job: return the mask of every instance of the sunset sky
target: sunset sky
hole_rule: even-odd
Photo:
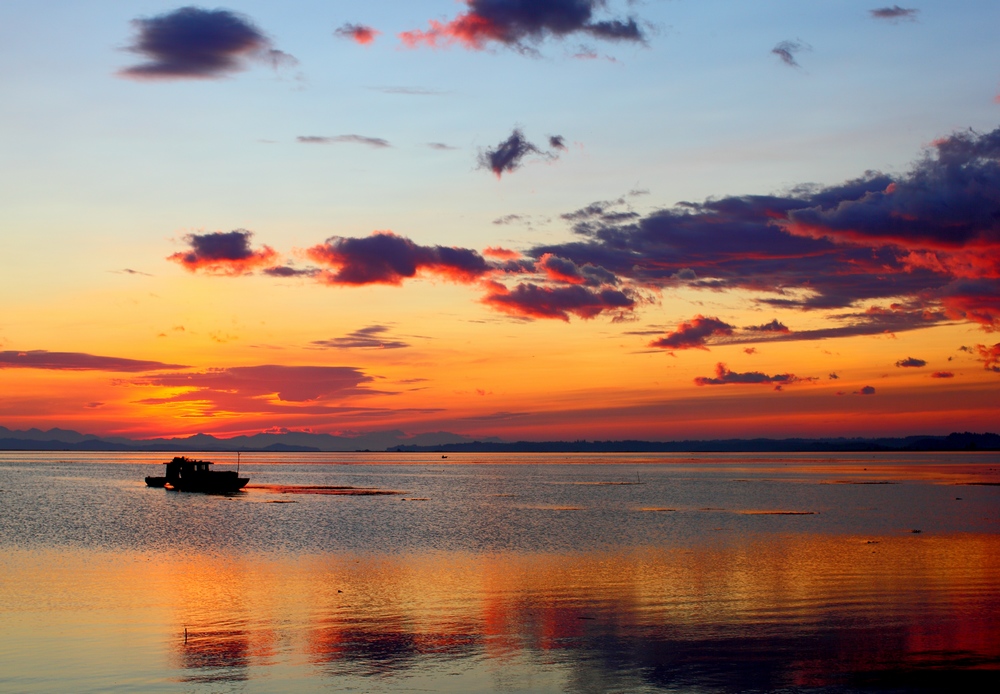
[[[0,6],[0,162],[0,426],[143,437],[298,430],[346,435],[392,429],[533,440],[905,435],[1000,428],[1000,3],[983,0],[805,3],[800,0],[516,0],[228,1],[218,7],[145,0],[5,0]]]

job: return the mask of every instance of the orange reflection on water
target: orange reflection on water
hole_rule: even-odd
[[[12,550],[0,562],[0,653],[18,668],[42,667],[48,653],[31,649],[43,641],[50,650],[77,651],[92,669],[116,672],[142,661],[150,680],[203,682],[253,680],[277,668],[295,678],[389,676],[428,672],[457,661],[487,674],[529,668],[541,657],[566,671],[566,677],[597,667],[608,686],[626,687],[633,677],[658,686],[696,686],[710,681],[732,688],[844,685],[930,669],[958,675],[1000,669],[1000,537],[988,535],[865,537],[795,535],[720,542],[710,547],[647,548],[616,553],[544,554],[468,554],[264,556],[245,557],[90,554]],[[118,647],[123,632],[136,636],[124,660]],[[86,640],[65,635],[86,632]]]

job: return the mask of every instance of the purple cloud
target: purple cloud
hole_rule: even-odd
[[[804,380],[792,374],[779,374],[771,376],[761,372],[754,372],[738,373],[730,370],[721,362],[716,365],[716,377],[697,377],[693,380],[698,386],[735,384],[740,385],[756,385],[760,384],[781,386],[798,382]]]
[[[294,57],[273,48],[270,39],[245,16],[223,9],[209,10],[188,6],[160,15],[132,20],[137,35],[128,50],[143,56],[148,61],[120,71],[122,76],[138,79],[206,79],[217,78],[246,69],[248,61],[253,60],[268,62],[275,66],[296,63]]]
[[[536,44],[550,37],[560,38],[574,34],[586,34],[595,38],[614,41],[643,42],[645,37],[634,17],[593,20],[594,10],[605,6],[605,0],[465,0],[470,10],[447,23],[431,20],[428,30],[414,30],[400,33],[399,37],[405,46],[414,47],[422,44],[435,47],[457,43],[469,49],[480,50],[495,42],[528,53],[533,52],[528,44]]]
[[[85,371],[140,372],[189,368],[186,366],[177,364],[104,356],[73,352],[51,352],[44,350],[31,350],[27,351],[0,351],[0,368],[23,368],[68,371]]]

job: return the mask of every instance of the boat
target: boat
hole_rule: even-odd
[[[210,493],[227,493],[239,491],[249,482],[249,478],[239,476],[238,471],[216,471],[210,469],[212,462],[192,459],[183,456],[179,456],[166,463],[166,476],[146,476],[145,481],[148,486],[180,491]]]

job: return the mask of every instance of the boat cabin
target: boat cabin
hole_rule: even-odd
[[[166,477],[168,481],[178,480],[206,475],[211,472],[210,467],[212,463],[206,461],[192,460],[183,456],[178,457],[174,457],[170,462],[166,463]]]

